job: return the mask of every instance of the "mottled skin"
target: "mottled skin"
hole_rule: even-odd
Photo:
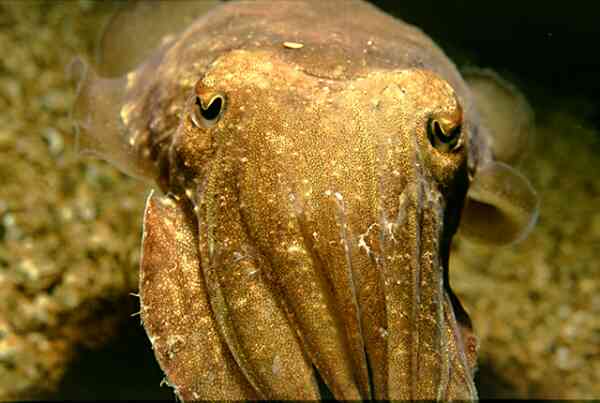
[[[473,378],[476,344],[467,315],[449,288],[448,267],[450,241],[457,228],[468,187],[480,164],[493,158],[464,80],[440,49],[420,31],[357,0],[226,3],[195,21],[179,35],[169,37],[150,59],[122,79],[97,79],[98,87],[115,94],[121,103],[104,102],[98,113],[85,104],[80,114],[119,113],[122,126],[117,146],[110,146],[107,158],[136,175],[155,181],[165,195],[151,194],[145,214],[140,288],[143,322],[168,381],[182,399],[318,399],[319,393],[313,367],[337,399],[477,399]],[[206,106],[214,95],[224,96],[224,110],[214,125],[206,128],[193,121],[197,99]],[[435,119],[445,131],[460,130],[458,144],[450,150],[437,149],[428,136],[428,126]],[[295,42],[304,46],[284,46],[284,42]]]

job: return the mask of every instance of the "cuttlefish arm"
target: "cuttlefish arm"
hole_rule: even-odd
[[[254,399],[259,397],[241,371],[227,346],[220,338],[218,326],[213,316],[204,280],[200,271],[200,257],[198,253],[198,236],[195,217],[184,204],[153,192],[148,196],[144,218],[143,242],[140,279],[141,316],[154,350],[170,384],[175,385],[177,395],[184,400],[194,400],[212,398],[225,399]]]
[[[242,239],[219,237],[225,244],[216,245],[217,252],[207,244],[215,243],[213,231],[241,231],[235,228],[235,217],[219,217],[217,228],[199,223],[189,203],[153,193],[148,198],[145,215],[141,265],[140,290],[142,319],[158,359],[170,383],[174,385],[177,395],[184,400],[212,399],[235,400],[264,398],[314,400],[319,396],[311,365],[305,357],[297,339],[273,293],[265,281],[260,256]],[[221,248],[234,248],[239,252],[227,255]],[[206,247],[201,249],[208,254],[199,253],[199,244]]]

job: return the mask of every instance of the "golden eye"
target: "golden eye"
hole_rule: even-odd
[[[428,139],[433,147],[442,152],[451,152],[459,148],[462,128],[462,124],[455,124],[448,120],[430,118],[427,129]]]
[[[195,101],[192,107],[191,119],[194,125],[199,128],[209,128],[214,126],[219,120],[225,107],[225,99],[223,95],[217,94],[212,97],[207,103],[204,103],[200,96],[195,96]]]

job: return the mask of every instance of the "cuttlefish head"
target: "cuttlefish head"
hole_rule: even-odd
[[[312,77],[278,60],[274,55],[237,51],[216,60],[207,73],[196,82],[187,103],[185,116],[173,136],[169,151],[169,184],[196,193],[216,185],[217,173],[227,172],[226,178],[236,196],[238,207],[253,237],[263,239],[265,249],[272,249],[274,242],[264,235],[272,233],[275,216],[294,214],[313,231],[322,232],[322,242],[340,242],[339,236],[311,225],[334,227],[340,213],[358,235],[374,224],[382,230],[403,222],[409,205],[418,204],[420,210],[427,204],[436,204],[449,234],[454,233],[472,173],[467,164],[474,129],[452,87],[439,76],[424,70],[375,71],[353,80],[337,81]]]
[[[183,121],[172,143],[171,157],[183,187],[191,189],[210,263],[220,272],[241,276],[244,270],[259,271],[277,292],[271,298],[282,301],[292,315],[292,328],[300,334],[302,347],[336,397],[352,398],[370,396],[368,367],[373,375],[375,395],[411,398],[473,397],[470,360],[445,281],[450,240],[457,227],[469,180],[467,160],[472,129],[450,84],[434,74],[423,70],[378,71],[354,80],[339,82],[310,77],[269,55],[239,51],[218,59],[206,75],[196,83],[189,105],[189,119]],[[241,289],[248,285],[232,280],[223,287]],[[247,258],[251,269],[244,269],[236,256]]]
[[[481,136],[491,133],[460,94],[443,77],[424,69],[374,70],[344,81],[309,74],[272,51],[232,50],[216,58],[202,73],[177,84],[187,90],[161,104],[161,88],[139,90],[143,72],[132,73],[128,78],[83,83],[79,110],[83,130],[92,130],[109,115],[118,113],[128,141],[116,140],[112,155],[105,154],[130,172],[154,181],[163,193],[150,196],[146,209],[141,273],[142,317],[160,363],[169,381],[183,399],[220,398],[319,398],[318,378],[338,399],[471,399],[477,396],[473,381],[477,346],[467,314],[451,291],[447,276],[451,239],[462,221],[473,238],[507,243],[524,236],[534,219],[537,202],[529,183],[506,164],[496,161],[489,141]],[[120,94],[123,100],[92,110],[95,92]]]

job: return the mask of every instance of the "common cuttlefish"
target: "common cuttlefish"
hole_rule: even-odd
[[[513,148],[531,127],[531,111],[524,97],[510,84],[489,70],[459,71],[435,43],[420,30],[358,0],[276,1],[239,2],[185,1],[139,3],[127,6],[110,21],[100,44],[100,59],[94,66],[81,62],[83,77],[74,111],[82,147],[155,187],[148,197],[144,217],[140,279],[141,317],[159,363],[175,393],[183,400],[214,399],[319,399],[325,391],[337,399],[452,400],[478,398],[473,376],[476,367],[477,341],[468,315],[449,285],[450,243],[459,226],[464,236],[481,242],[510,243],[524,237],[535,222],[538,198],[528,181],[510,166],[519,152]]]

